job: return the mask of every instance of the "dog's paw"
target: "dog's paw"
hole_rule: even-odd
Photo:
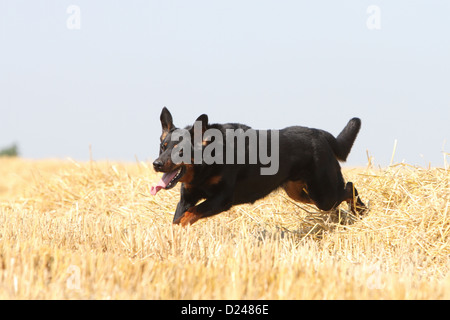
[[[194,223],[202,217],[201,214],[200,214],[197,212],[195,207],[193,207],[187,210],[180,218],[175,221],[174,220],[174,224],[181,224],[181,226],[185,227]]]

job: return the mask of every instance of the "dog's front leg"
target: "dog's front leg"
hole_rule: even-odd
[[[184,226],[191,224],[202,218],[205,218],[222,212],[230,209],[232,205],[232,196],[221,193],[219,194],[207,199],[199,205],[191,207],[184,212],[184,214],[174,220],[173,224],[180,224]]]
[[[188,209],[196,205],[196,204],[201,198],[200,194],[195,189],[187,188],[186,188],[184,184],[183,184],[180,191],[180,200],[177,206],[174,216],[173,222],[174,224],[178,223],[175,221],[179,220]]]

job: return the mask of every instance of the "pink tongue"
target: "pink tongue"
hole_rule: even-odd
[[[152,186],[150,192],[152,195],[156,195],[157,192],[162,189],[166,187],[170,181],[174,178],[178,171],[179,170],[176,170],[168,173],[164,173],[161,179],[156,186]]]

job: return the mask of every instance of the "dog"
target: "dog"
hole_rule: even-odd
[[[339,161],[345,161],[353,145],[361,126],[361,120],[353,117],[337,137],[323,130],[297,126],[292,126],[279,130],[255,130],[245,125],[237,123],[217,124],[208,124],[208,115],[204,114],[198,117],[194,125],[185,127],[182,131],[189,144],[182,150],[176,150],[181,141],[179,133],[175,139],[175,133],[180,131],[173,123],[173,118],[168,109],[163,107],[160,117],[162,128],[159,156],[153,163],[154,171],[164,173],[159,183],[150,189],[153,196],[162,189],[169,190],[181,181],[180,199],[174,215],[173,224],[189,225],[201,219],[215,215],[228,210],[233,206],[246,203],[253,203],[280,187],[284,189],[289,197],[298,202],[313,204],[321,210],[327,211],[335,209],[344,201],[348,202],[351,212],[360,215],[367,209],[352,182],[345,183],[341,171]],[[192,153],[200,154],[218,140],[228,141],[227,136],[230,132],[234,133],[234,141],[243,137],[240,145],[227,148],[221,156],[232,161],[218,161],[208,164],[204,159],[196,160]],[[270,174],[262,174],[262,170],[267,169],[267,161],[262,158],[251,161],[235,161],[239,151],[250,160],[256,144],[260,147],[267,146],[266,154],[278,152],[276,170]],[[208,130],[214,130],[215,139],[202,137]],[[192,156],[184,157],[185,161],[173,161],[174,155],[186,156],[188,152]],[[268,137],[273,138],[271,143],[264,142]],[[252,143],[250,137],[256,138]]]

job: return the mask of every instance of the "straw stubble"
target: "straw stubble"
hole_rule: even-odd
[[[315,207],[294,202],[279,190],[252,205],[242,205],[186,228],[171,225],[178,198],[178,187],[151,197],[148,189],[159,178],[146,163],[127,164],[123,163],[56,161],[30,161],[19,159],[0,159],[0,299],[273,299],[450,299],[449,259],[450,255],[449,170],[438,168],[423,169],[401,164],[382,169],[368,168],[344,169],[345,178],[354,182],[365,202],[370,202],[370,211],[365,218],[353,217],[344,205],[337,212],[319,212]]]

